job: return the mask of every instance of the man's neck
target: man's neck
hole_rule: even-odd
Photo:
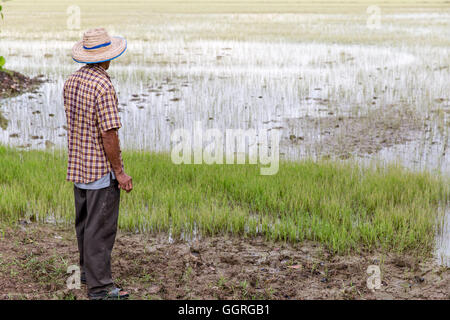
[[[87,64],[90,66],[97,67],[106,72],[106,70],[105,66],[101,65],[103,64],[96,63],[94,64]]]

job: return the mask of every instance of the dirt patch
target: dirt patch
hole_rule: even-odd
[[[7,98],[19,95],[25,92],[32,91],[34,89],[44,81],[44,76],[42,75],[32,78],[30,78],[20,73],[14,71],[8,70],[0,70],[0,98]]]
[[[113,253],[113,274],[118,284],[130,291],[133,299],[345,299],[450,299],[450,269],[437,266],[430,261],[423,261],[411,256],[398,256],[390,254],[368,254],[345,256],[333,256],[321,246],[310,242],[299,244],[271,243],[258,238],[250,239],[231,237],[204,238],[200,241],[168,243],[166,236],[155,236],[119,232]],[[27,224],[14,227],[0,227],[0,299],[86,299],[86,286],[78,290],[66,289],[67,267],[79,262],[74,229],[40,224]],[[381,289],[372,291],[367,288],[366,281],[369,276],[366,272],[369,265],[378,265],[381,271]]]
[[[353,155],[363,156],[369,154],[374,154],[384,148],[399,144],[403,144],[416,138],[418,132],[423,131],[425,125],[412,111],[407,108],[400,108],[391,106],[371,111],[367,114],[362,116],[330,116],[314,118],[287,119],[287,124],[291,131],[300,128],[308,134],[302,135],[298,135],[290,134],[287,138],[288,144],[307,145],[313,148],[320,156],[336,156],[342,159],[346,159]]]
[[[0,128],[4,130],[6,130],[8,125],[8,120],[2,113],[0,109]]]

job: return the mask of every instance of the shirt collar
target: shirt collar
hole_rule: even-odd
[[[110,79],[110,77],[108,73],[107,74],[106,70],[101,67],[94,64],[95,65],[87,65],[88,68],[91,68],[105,75]]]

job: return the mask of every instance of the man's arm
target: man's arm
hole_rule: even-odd
[[[110,130],[102,132],[102,139],[104,148],[107,158],[111,164],[112,167],[120,188],[125,190],[126,192],[130,192],[133,187],[132,182],[132,178],[126,174],[123,170],[122,163],[120,155],[120,146],[117,131],[117,129],[110,129]]]

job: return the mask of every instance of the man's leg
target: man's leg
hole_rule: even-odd
[[[83,260],[84,252],[84,240],[85,224],[87,216],[86,195],[86,190],[80,189],[75,186],[74,187],[75,208],[76,212],[75,225],[78,247],[80,256],[79,261],[82,277],[84,279],[84,258]]]
[[[84,266],[89,293],[97,293],[110,288],[113,284],[111,269],[111,254],[116,236],[120,197],[120,191],[117,181],[112,180],[110,187],[96,190],[86,190],[87,206],[87,216],[84,234]]]

